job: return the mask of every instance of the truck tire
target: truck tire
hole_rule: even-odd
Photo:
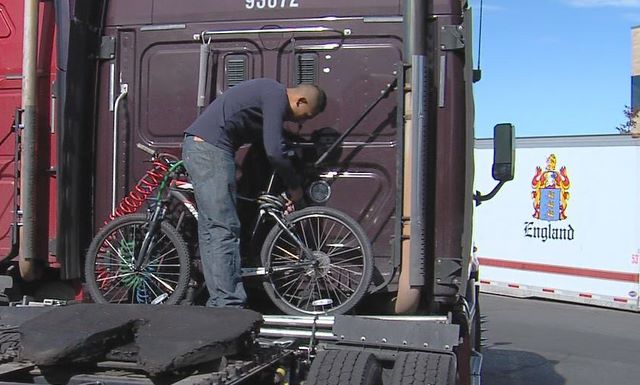
[[[154,299],[158,299],[161,304],[177,304],[185,295],[190,278],[190,262],[188,249],[183,239],[176,229],[165,220],[160,225],[160,236],[153,247],[153,260],[149,261],[137,272],[132,268],[133,260],[147,230],[148,222],[146,214],[128,214],[113,220],[98,232],[91,243],[85,259],[85,283],[90,295],[95,303],[154,303]]]
[[[420,384],[443,385],[455,385],[455,358],[453,355],[432,353],[412,352],[399,354],[396,360],[393,368],[391,385],[416,385]]]
[[[382,385],[381,366],[373,354],[359,351],[337,350],[320,351],[312,363],[305,385]]]
[[[285,313],[291,315],[340,314],[350,311],[368,291],[372,278],[374,261],[370,242],[365,232],[355,220],[340,211],[328,207],[314,206],[293,213],[287,217],[291,231],[296,233],[305,247],[309,249],[315,258],[313,266],[299,267],[295,268],[295,263],[302,261],[300,249],[280,226],[274,226],[266,236],[261,252],[262,264],[268,269],[290,264],[294,267],[289,270],[281,270],[267,275],[263,283],[265,291],[275,305]],[[314,307],[313,301],[331,298],[331,304],[318,308]]]

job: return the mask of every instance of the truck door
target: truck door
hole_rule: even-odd
[[[304,34],[295,36],[285,43],[279,51],[279,80],[286,84],[310,83],[320,86],[328,94],[328,105],[324,113],[304,124],[301,133],[309,138],[314,130],[329,126],[341,134],[352,126],[395,78],[402,60],[400,32],[401,23],[377,23],[349,20],[315,25],[337,31],[321,34]],[[360,223],[372,241],[377,270],[374,282],[380,283],[389,272],[393,227],[396,193],[396,177],[397,93],[393,92],[381,101],[357,126],[343,143],[340,161],[320,170],[320,177],[330,184],[333,193],[327,205],[343,211]]]
[[[117,114],[112,125],[116,130],[98,130],[99,142],[105,144],[96,149],[106,161],[97,161],[103,164],[108,163],[110,167],[98,167],[97,172],[103,176],[96,179],[96,224],[100,224],[112,210],[114,190],[117,203],[125,196],[150,166],[147,154],[137,149],[135,144],[139,143],[180,156],[183,132],[198,115],[199,72],[201,51],[201,43],[193,39],[194,33],[199,33],[203,28],[191,29],[182,24],[171,26],[144,26],[136,28],[120,28],[115,33],[116,59],[107,70],[111,79],[102,81],[112,83],[111,115]],[[212,42],[206,46],[206,52],[204,106],[208,105],[218,94],[238,83],[251,78],[266,76],[262,49],[251,39],[230,37]],[[114,132],[116,136],[115,163],[113,159],[113,144]],[[124,95],[116,110],[115,101],[120,95]],[[103,119],[103,126],[110,123]]]

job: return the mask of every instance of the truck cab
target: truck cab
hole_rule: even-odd
[[[444,357],[450,365],[438,383],[472,384],[479,369],[479,314],[475,287],[476,275],[471,266],[471,220],[475,203],[482,195],[473,193],[473,80],[471,9],[465,0],[351,0],[217,0],[160,0],[76,2],[57,0],[50,6],[55,10],[56,80],[51,89],[56,101],[48,115],[56,128],[50,165],[56,172],[57,191],[47,203],[55,206],[53,243],[61,279],[79,279],[85,251],[95,232],[118,213],[139,210],[143,204],[124,200],[149,169],[148,156],[136,147],[136,142],[158,151],[179,154],[185,128],[221,93],[246,79],[273,78],[288,87],[312,83],[324,89],[329,100],[324,113],[298,127],[296,143],[303,148],[324,132],[341,139],[331,160],[302,170],[312,180],[323,181],[329,190],[319,199],[307,190],[309,204],[336,208],[357,221],[367,233],[376,263],[368,297],[348,316],[331,322],[340,340],[327,342],[328,349],[350,351],[354,346],[385,351],[379,359],[395,362],[394,349],[418,354],[402,356],[403,364],[415,358],[424,365]],[[238,183],[249,194],[259,191],[267,181],[260,179],[252,146],[242,147],[235,158],[239,169],[246,169]],[[496,178],[503,183],[512,177],[512,125],[500,127]],[[408,336],[389,332],[390,322],[401,320],[411,326]],[[333,368],[322,359],[316,368]],[[244,249],[244,258],[252,258],[251,249]],[[366,318],[365,313],[391,318]]]

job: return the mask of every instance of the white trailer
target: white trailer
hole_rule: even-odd
[[[516,175],[513,181],[505,185],[495,197],[475,209],[474,238],[480,265],[480,287],[482,292],[525,297],[537,297],[639,311],[640,271],[640,140],[622,135],[598,135],[521,138],[516,140]],[[486,170],[491,169],[493,155],[491,139],[478,139],[475,150],[476,190],[488,191],[496,184]]]

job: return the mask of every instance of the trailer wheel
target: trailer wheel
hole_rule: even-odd
[[[165,221],[161,223],[160,233],[151,249],[151,259],[138,269],[134,268],[133,261],[147,231],[148,222],[146,214],[130,214],[118,218],[109,223],[96,234],[89,248],[85,261],[85,276],[86,286],[93,300],[98,303],[153,303],[176,304],[184,297],[190,278],[190,263],[188,249],[183,239],[174,227]]]
[[[310,368],[305,385],[382,385],[381,366],[373,354],[359,351],[337,350],[330,350],[326,351],[321,351],[314,360]]]
[[[416,385],[421,384],[444,385],[455,385],[455,357],[447,354],[409,352],[399,354],[394,365],[392,375],[392,385]]]
[[[373,259],[371,245],[365,232],[355,220],[340,211],[326,207],[317,206],[303,209],[288,216],[289,229],[312,254],[313,261],[305,260],[303,253],[292,237],[279,226],[274,226],[265,239],[261,252],[264,267],[275,270],[266,277],[263,285],[269,297],[279,309],[290,315],[331,314],[342,314],[352,309],[366,293],[372,280],[373,268]],[[330,299],[331,303],[320,308],[314,307],[314,300]],[[282,268],[288,266],[292,268]]]

